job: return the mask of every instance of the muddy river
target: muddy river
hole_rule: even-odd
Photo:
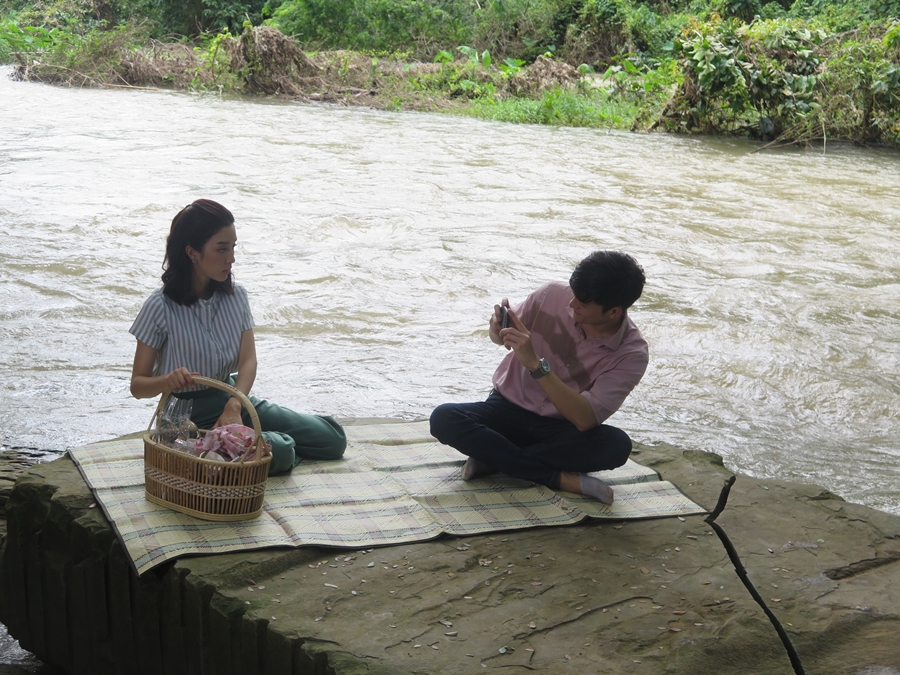
[[[545,280],[566,279],[575,263],[594,248],[616,248],[632,253],[645,268],[649,285],[631,313],[651,345],[651,363],[644,380],[612,420],[641,442],[718,452],[731,467],[763,483],[772,476],[823,485],[850,500],[900,514],[900,281],[900,154],[840,146],[760,152],[750,142],[499,124],[445,116],[241,100],[153,91],[77,90],[13,82],[0,73],[0,444],[57,450],[138,430],[148,425],[153,403],[131,399],[127,390],[135,340],[126,332],[146,296],[158,285],[168,223],[180,208],[200,195],[221,201],[236,214],[239,244],[235,278],[249,289],[256,324],[260,371],[254,392],[302,410],[351,417],[422,418],[441,402],[480,399],[503,352],[488,340],[486,320],[492,304],[504,295],[516,301]]]

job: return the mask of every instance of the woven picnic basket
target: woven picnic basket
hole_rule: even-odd
[[[233,463],[203,459],[169,447],[154,440],[151,432],[161,414],[169,393],[162,395],[147,432],[143,434],[146,498],[155,503],[201,519],[215,521],[238,521],[256,518],[262,511],[271,455],[267,452],[264,457],[265,445],[258,416],[251,402],[244,394],[228,384],[210,378],[194,376],[195,383],[223,390],[238,398],[250,415],[256,435],[255,445],[238,461]]]

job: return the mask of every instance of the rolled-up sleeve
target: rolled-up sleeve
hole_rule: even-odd
[[[614,367],[597,377],[590,388],[582,393],[590,404],[600,425],[620,408],[627,397],[641,380],[647,368],[648,362],[648,353],[644,351],[627,355],[617,363]]]

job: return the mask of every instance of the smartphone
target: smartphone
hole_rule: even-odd
[[[506,329],[509,325],[509,318],[508,309],[506,305],[501,305],[500,309],[501,311],[501,329]]]

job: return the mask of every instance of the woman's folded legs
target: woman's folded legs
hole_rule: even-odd
[[[269,473],[273,475],[288,472],[304,459],[317,460],[332,460],[341,458],[346,447],[346,438],[343,428],[332,417],[300,413],[282,406],[251,397],[267,442],[272,446],[273,457]],[[249,414],[244,410],[243,419],[245,424],[252,426]]]

